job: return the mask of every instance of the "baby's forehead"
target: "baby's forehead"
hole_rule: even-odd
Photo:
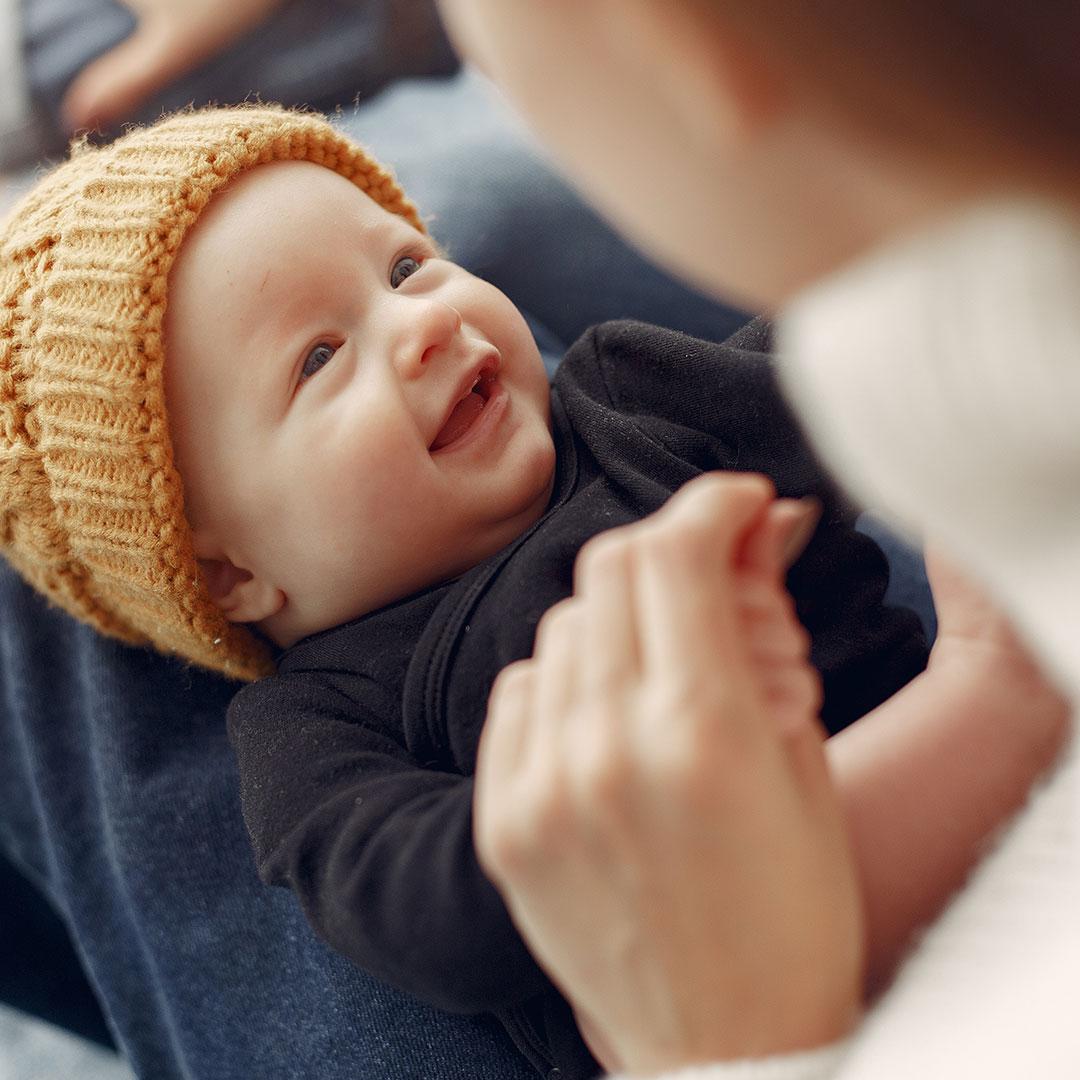
[[[196,227],[216,223],[220,218],[236,219],[265,229],[275,222],[287,222],[299,219],[332,220],[343,226],[351,222],[367,224],[391,222],[412,229],[411,224],[403,216],[390,212],[354,182],[329,168],[305,161],[284,161],[259,165],[237,176],[216,195],[204,212]]]
[[[182,282],[219,281],[224,277],[235,284],[261,283],[268,270],[278,277],[292,269],[307,268],[345,253],[377,248],[384,238],[421,236],[408,219],[388,211],[356,185],[330,169],[307,162],[283,162],[257,166],[235,178],[213,198],[181,244],[170,278],[170,292]]]
[[[409,249],[422,236],[408,219],[385,209],[350,180],[325,167],[307,162],[282,162],[256,166],[235,178],[213,198],[182,242],[170,272],[166,333],[173,350],[181,341],[202,347],[277,346],[278,342],[265,340],[332,310],[340,317],[346,291],[349,303],[362,302],[364,275],[352,273],[371,259],[386,261],[387,252]]]

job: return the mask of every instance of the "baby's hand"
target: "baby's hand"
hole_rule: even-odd
[[[1030,657],[1008,618],[982,586],[969,576],[936,544],[929,543],[925,554],[927,573],[932,589],[938,624],[934,653],[939,654],[946,650],[961,649],[991,655],[997,663],[1006,658],[1030,662]]]
[[[1054,759],[1069,730],[1069,701],[1045,674],[1005,611],[998,606],[997,601],[932,542],[926,548],[926,563],[938,619],[938,631],[927,670],[937,676],[962,678],[972,686],[986,718],[996,716],[1009,725],[1020,725],[1026,729],[1029,743],[1037,731],[1045,731],[1045,759],[1047,764]]]

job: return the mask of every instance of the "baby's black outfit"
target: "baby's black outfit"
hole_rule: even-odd
[[[863,715],[922,670],[927,658],[925,638],[914,613],[882,604],[889,571],[878,545],[853,529],[855,514],[824,474],[777,389],[766,324],[756,321],[720,345],[643,324],[617,321],[592,328],[570,349],[553,382],[552,411],[557,463],[553,497],[543,517],[507,547],[459,577],[296,643],[281,655],[277,674],[241,689],[229,709],[229,732],[239,759],[244,813],[262,880],[294,889],[313,927],[334,948],[376,976],[439,1007],[456,1012],[494,1013],[542,1075],[584,1080],[599,1070],[577,1033],[569,1008],[527,951],[496,891],[478,867],[472,840],[472,774],[490,686],[504,665],[531,655],[536,624],[546,609],[571,593],[574,558],[584,542],[601,531],[640,519],[662,505],[681,485],[707,469],[754,471],[770,476],[781,496],[816,495],[825,509],[815,535],[787,578],[800,618],[812,637],[812,660],[824,679],[823,721],[832,733]]]

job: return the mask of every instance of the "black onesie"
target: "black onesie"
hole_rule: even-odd
[[[855,512],[828,482],[777,390],[766,325],[756,321],[721,346],[639,323],[611,322],[591,329],[570,349],[555,378],[552,405],[557,462],[553,499],[543,517],[510,545],[460,577],[308,638],[282,653],[277,674],[240,690],[229,710],[229,731],[239,759],[244,813],[262,880],[294,889],[313,927],[331,946],[388,983],[452,1012],[494,1013],[541,1074],[584,1080],[599,1069],[580,1040],[568,1007],[529,954],[497,893],[478,867],[472,844],[472,774],[489,688],[502,666],[531,654],[536,624],[545,610],[571,592],[574,557],[587,538],[655,511],[682,484],[707,469],[754,471],[771,476],[781,496],[817,495],[825,505],[821,524],[787,579],[824,682],[824,722],[833,733],[887,698],[925,666],[927,645],[913,613],[882,605],[889,570],[877,544],[853,530]]]

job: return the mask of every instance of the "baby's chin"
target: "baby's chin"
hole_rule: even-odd
[[[317,604],[301,604],[287,597],[280,610],[260,622],[246,624],[279,651],[289,648],[305,638],[366,616],[427,590],[453,581],[505,548],[535,524],[547,509],[554,483],[554,467],[547,472],[546,482],[537,497],[503,527],[492,530],[483,541],[471,547],[467,555],[456,561],[433,568],[430,573],[413,575],[400,589],[381,592],[362,598],[357,598],[355,603],[344,606],[337,604],[331,609],[320,610]]]

